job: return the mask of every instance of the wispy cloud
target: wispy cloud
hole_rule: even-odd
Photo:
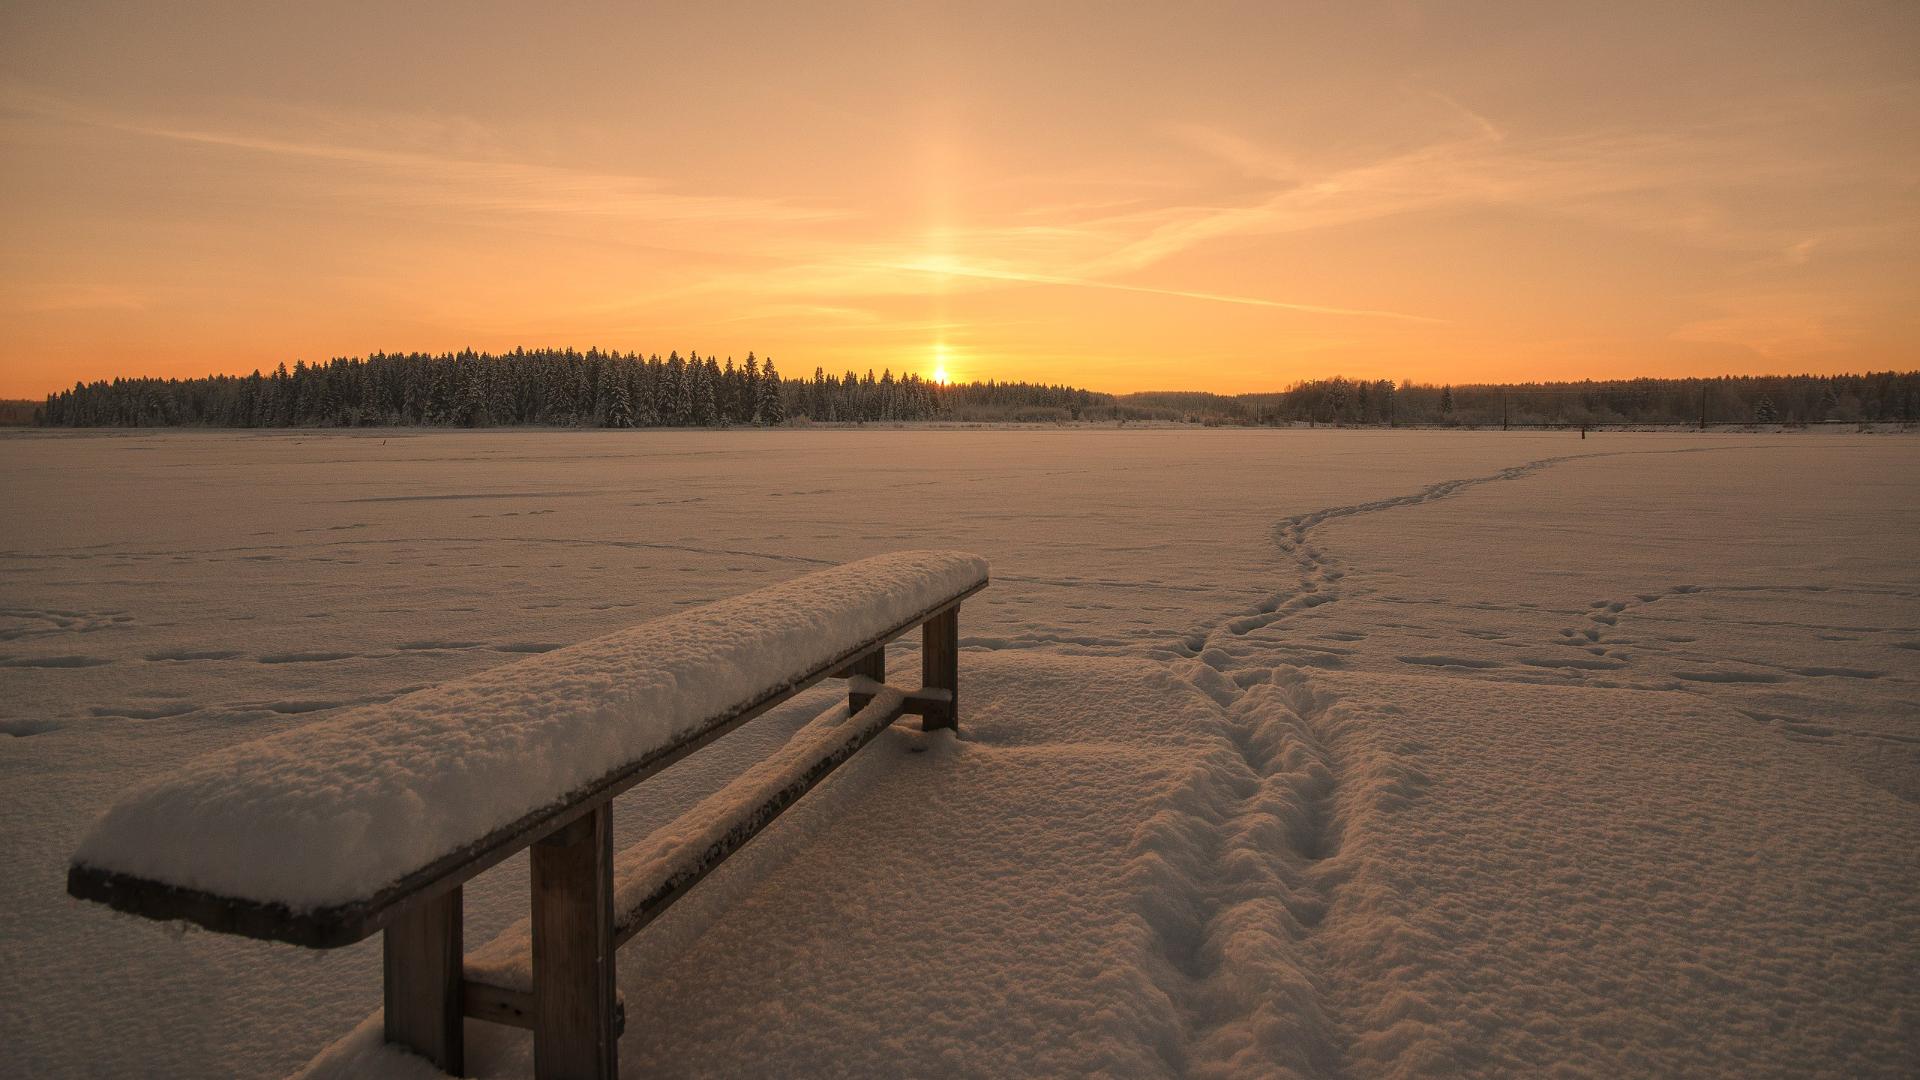
[[[661,178],[520,161],[477,158],[455,154],[391,148],[348,141],[325,141],[107,112],[15,88],[0,92],[0,107],[18,115],[187,144],[339,165],[377,179],[379,189],[392,199],[485,213],[608,217],[663,222],[770,224],[822,221],[845,217],[841,211],[776,199],[681,193]],[[305,116],[306,125],[350,131],[357,126],[379,131],[392,129],[392,123],[355,124],[352,118],[334,117],[323,126]]]
[[[943,243],[961,255],[930,264],[926,237],[859,236],[860,228],[822,236],[811,225],[859,222],[860,210],[783,199],[684,194],[662,178],[377,144],[374,138],[391,137],[415,143],[442,138],[434,124],[303,113],[250,128],[113,113],[12,87],[0,93],[0,105],[14,114],[194,146],[339,166],[356,188],[356,199],[489,217],[599,218],[655,227],[648,240],[685,243],[712,252],[767,261],[767,265],[703,275],[667,293],[768,293],[795,297],[784,309],[816,318],[856,310],[844,298],[924,291],[928,277],[1108,290],[1317,315],[1435,321],[1429,316],[1115,280],[1188,246],[1265,220],[1266,210],[1210,213],[1152,206],[1178,190],[1167,184],[1140,186],[1126,197],[1016,206],[1006,213],[1007,224],[980,223],[946,228]],[[465,123],[447,141],[497,148],[489,133]],[[778,311],[784,306],[759,304],[754,311]],[[299,128],[299,135],[281,134],[276,128]]]
[[[1206,157],[1268,184],[1265,195],[1228,204],[1172,204],[1089,224],[1136,237],[1076,269],[1079,276],[1102,277],[1144,269],[1216,240],[1323,230],[1398,216],[1466,206],[1521,207],[1667,237],[1678,242],[1772,258],[1784,250],[1803,258],[1806,232],[1722,205],[1729,191],[1793,190],[1828,183],[1837,164],[1780,147],[1777,113],[1765,108],[1663,128],[1581,131],[1522,137],[1444,93],[1423,89],[1416,93],[1441,107],[1430,135],[1409,147],[1336,163],[1312,163],[1284,147],[1268,146],[1229,130],[1198,124],[1171,129],[1173,137]],[[1885,237],[1889,222],[1876,220],[1875,231]]]
[[[1141,285],[1115,281],[1073,277],[966,265],[949,260],[930,260],[879,265],[875,269],[995,281],[1101,289],[1278,309],[1316,314],[1378,318],[1434,323],[1446,321],[1436,318],[1383,310],[1296,303],[1257,297]]]
[[[867,308],[818,304],[772,304],[758,306],[729,317],[725,321],[736,322],[766,320],[827,321],[837,323],[871,323],[880,321],[881,315]]]
[[[1528,312],[1510,315],[1501,290],[1539,287],[1580,331],[1612,335],[1628,294],[1650,314],[1636,333],[1787,356],[1852,348],[1859,315],[1802,305],[1721,303],[1711,290],[1797,287],[1868,264],[1894,266],[1920,235],[1910,196],[1912,155],[1882,139],[1828,139],[1825,117],[1895,116],[1920,98],[1901,86],[1866,112],[1800,87],[1679,114],[1537,107],[1504,95],[1495,109],[1411,77],[1364,80],[1379,93],[1269,110],[1232,97],[1188,101],[1188,122],[1139,132],[1137,109],[1091,122],[1072,154],[1053,153],[1060,132],[1043,123],[992,131],[955,121],[950,148],[915,169],[912,148],[927,132],[861,116],[859,140],[809,132],[746,149],[722,129],[692,139],[677,125],[534,130],[503,114],[480,119],[235,100],[182,99],[73,87],[76,100],[0,85],[0,153],[50,148],[35,197],[64,218],[44,250],[69,262],[39,272],[67,282],[128,282],[142,291],[82,284],[10,287],[11,311],[149,310],[158,324],[175,304],[169,274],[228,271],[205,295],[245,295],[230,267],[274,267],[291,289],[446,332],[506,336],[699,330],[883,354],[961,341],[1039,362],[1083,347],[1123,364],[1166,355],[1193,304],[1182,362],[1256,364],[1317,349],[1363,359],[1451,350],[1472,357],[1534,346]],[[63,194],[52,181],[105,144],[154,171],[151,190],[105,178]],[[160,236],[141,272],[109,244],[90,247],[105,217]],[[1412,250],[1459,240],[1461,223],[1487,227],[1449,251],[1477,281],[1433,280]],[[169,246],[185,219],[204,258],[187,267]],[[1617,308],[1585,303],[1588,276],[1608,273]],[[286,229],[285,257],[261,253],[257,230]],[[1657,258],[1657,284],[1621,280]],[[688,117],[738,118],[689,101]],[[1549,248],[1566,260],[1529,281]],[[1600,113],[1620,117],[1616,127],[1583,126]],[[975,86],[987,117],[994,91]]]

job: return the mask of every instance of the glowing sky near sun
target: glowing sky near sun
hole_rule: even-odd
[[[1320,374],[1450,380],[1914,367],[1920,323],[1920,4],[1338,4],[270,5],[105,5],[9,3],[0,13],[0,396],[36,396],[80,378],[231,371],[380,350],[553,345],[773,355],[787,375],[857,367],[1066,382],[1102,389],[1266,389]]]

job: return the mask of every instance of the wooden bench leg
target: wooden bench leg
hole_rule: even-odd
[[[383,932],[384,1038],[428,1059],[443,1071],[456,1076],[464,1073],[462,986],[463,968],[463,920],[461,888],[457,887],[415,904],[398,914]]]
[[[587,815],[532,846],[532,954],[534,997],[535,1073],[538,1080],[609,1080],[617,1073],[617,1051],[612,874],[611,803],[602,803]]]
[[[944,708],[928,711],[922,717],[922,730],[933,730],[944,727],[957,730],[959,711],[958,676],[958,620],[959,606],[955,606],[929,620],[922,626],[922,684],[924,688],[946,690],[949,698]]]
[[[865,656],[852,662],[846,669],[847,676],[864,676],[878,682],[884,683],[886,678],[886,659],[884,646]],[[850,692],[848,700],[850,713],[856,714],[872,701],[873,694]]]

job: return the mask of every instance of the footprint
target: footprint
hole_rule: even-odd
[[[264,703],[261,707],[275,713],[294,715],[336,708],[349,703],[346,702],[326,700],[286,700]]]
[[[145,659],[151,662],[190,662],[228,660],[243,654],[236,650],[212,650],[170,649],[146,654]]]
[[[0,667],[27,668],[84,668],[108,665],[114,661],[107,658],[79,655],[66,655],[46,657],[24,657],[0,659]]]
[[[1581,657],[1527,657],[1520,659],[1522,663],[1535,667],[1592,670],[1618,670],[1629,666],[1623,661],[1598,657],[1587,658]]]
[[[1476,669],[1489,669],[1503,667],[1503,663],[1499,661],[1434,655],[1396,656],[1401,663],[1420,666],[1453,667]]]
[[[1724,683],[1776,683],[1784,681],[1784,676],[1767,673],[1720,670],[1707,670],[1703,671],[1673,671],[1673,676],[1680,679],[1697,682]]]
[[[271,664],[330,662],[359,657],[358,653],[344,652],[296,652],[261,655],[258,659],[258,663]]]
[[[179,716],[196,711],[200,707],[193,704],[148,707],[124,706],[114,707],[96,707],[89,709],[89,713],[96,718],[110,718],[148,720],[161,719]]]
[[[496,651],[511,653],[525,653],[529,654],[550,652],[564,647],[562,643],[509,643],[491,646]]]

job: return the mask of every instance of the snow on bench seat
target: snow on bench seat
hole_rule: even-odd
[[[744,706],[786,689],[986,584],[986,561],[958,552],[899,552],[835,567],[248,743],[200,758],[127,794],[96,822],[74,856],[72,879],[110,899],[116,881],[167,887],[283,909],[289,916],[361,905],[547,808],[563,807],[603,782],[710,729]],[[312,944],[344,944],[316,930],[302,934],[258,933]]]

